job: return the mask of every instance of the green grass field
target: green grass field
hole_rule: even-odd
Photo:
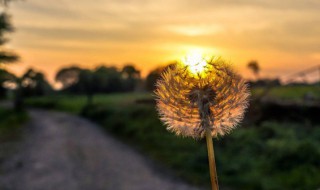
[[[256,126],[241,126],[230,134],[215,141],[216,156],[219,181],[222,187],[234,187],[238,189],[255,190],[297,189],[305,190],[320,188],[320,142],[320,126],[311,126],[307,123],[301,123],[268,121]],[[34,98],[27,101],[29,105],[37,106],[76,113],[80,113],[84,116],[99,124],[108,132],[138,149],[176,174],[194,184],[202,186],[209,186],[209,176],[205,141],[178,137],[166,130],[164,125],[159,120],[154,104],[137,104],[135,100],[152,98],[152,94],[122,94],[100,95],[95,96],[93,105],[83,110],[86,100],[84,96],[65,96]],[[274,92],[278,98],[291,97],[296,100],[310,88],[302,88],[298,90],[294,88],[287,88]]]
[[[291,101],[302,101],[304,97],[306,94],[310,94],[315,97],[315,98],[320,99],[320,86],[282,86],[278,87],[275,87],[271,89],[267,95],[267,97],[274,99],[286,100]],[[253,94],[256,95],[262,93],[262,91],[265,89],[261,88],[255,88],[257,89],[253,89]]]
[[[75,95],[58,95],[56,96],[40,97],[34,98],[30,98],[26,100],[27,105],[31,105],[37,107],[61,110],[76,114],[80,113],[86,104],[87,100],[86,96],[82,95],[79,96]],[[120,94],[116,94],[104,95],[99,94],[94,96],[94,100],[93,101],[95,105],[104,105],[110,107],[116,106],[120,107],[132,104],[138,99],[148,99],[152,98],[152,94],[146,93],[124,93]]]

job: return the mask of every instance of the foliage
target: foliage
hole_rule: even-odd
[[[36,71],[32,69],[30,69],[26,71],[26,72],[21,78],[21,88],[24,97],[35,96],[41,96],[49,94],[52,90],[52,88],[48,82],[45,78],[45,76],[43,73]]]
[[[6,94],[6,88],[4,87],[4,83],[9,81],[13,79],[14,79],[14,75],[7,71],[3,69],[0,69],[0,99],[5,98]]]
[[[163,67],[159,67],[151,71],[147,76],[145,80],[145,89],[148,91],[154,91],[156,86],[155,86],[157,81],[160,77],[162,72],[166,70],[167,70],[167,68],[171,67],[176,63],[171,63]]]
[[[26,99],[26,104],[31,106],[40,107],[48,109],[53,109],[65,111],[77,114],[81,113],[83,108],[87,105],[85,96],[73,95],[56,95],[54,96],[35,97]],[[115,107],[118,106],[125,106],[133,103],[138,99],[149,99],[153,97],[149,94],[139,93],[116,93],[107,95],[101,94],[97,94],[93,102],[94,105],[106,105]]]
[[[62,84],[62,88],[65,89],[69,88],[70,87],[78,82],[79,75],[81,70],[81,68],[75,66],[71,66],[73,67],[63,68],[57,72],[55,78],[56,82],[58,82]]]
[[[9,141],[10,141],[13,139],[19,138],[19,137],[21,133],[21,124],[27,120],[28,118],[27,114],[25,112],[21,112],[17,113],[12,110],[11,110],[0,108],[0,142]]]
[[[140,78],[140,71],[139,71],[132,65],[128,65],[124,66],[121,72],[123,77],[124,83],[124,90],[127,91],[131,91],[135,90],[135,89]]]
[[[113,67],[100,66],[93,70],[84,69],[79,67],[74,66],[70,67],[64,68],[57,72],[56,77],[56,81],[62,84],[62,90],[70,93],[85,94],[89,96],[98,93],[122,92],[125,91],[133,91],[137,88],[137,84],[140,79],[140,72],[135,67],[131,65],[127,65],[119,72],[117,68]]]
[[[32,69],[29,69],[20,77],[14,75],[4,70],[0,74],[0,84],[3,88],[4,81],[10,83],[13,88],[14,86],[14,106],[16,111],[20,111],[24,109],[24,101],[25,97],[37,96],[41,96],[46,95],[52,92],[53,90],[49,83],[48,82],[45,78],[44,74],[40,72],[38,72]]]
[[[257,78],[259,77],[260,69],[259,63],[257,61],[253,60],[254,61],[250,61],[247,66],[253,73],[256,77]]]
[[[3,46],[8,40],[5,36],[6,33],[11,32],[13,31],[13,27],[10,22],[10,17],[8,14],[4,13],[0,13],[0,45]],[[0,53],[0,64],[5,63],[10,63],[15,62],[17,61],[19,57],[14,53],[10,51],[6,50],[1,50]]]
[[[160,78],[162,71],[161,67],[151,71],[147,76],[145,82],[145,89],[149,91],[154,91],[156,87],[156,83],[159,78]]]
[[[115,67],[111,67],[99,66],[94,72],[94,84],[97,84],[94,89],[96,93],[102,93],[119,92],[123,90],[123,83],[121,73]]]

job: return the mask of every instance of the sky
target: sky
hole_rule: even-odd
[[[233,64],[236,69],[246,78],[253,77],[246,65],[251,60],[257,60],[261,67],[261,77],[273,77],[284,76],[320,64],[320,0],[263,0],[225,0],[221,1],[203,0],[161,0],[157,1],[145,0],[96,0],[92,1],[84,0],[26,0],[13,2],[7,10],[12,16],[12,21],[16,29],[15,33],[11,34],[7,48],[12,49],[21,56],[20,62],[7,67],[8,69],[18,74],[22,73],[28,68],[32,67],[47,74],[49,80],[53,82],[56,71],[65,66],[76,65],[88,68],[94,68],[101,64],[120,67],[128,63],[132,63],[140,70],[144,76],[152,69],[172,61],[181,59],[186,54],[195,50],[202,51],[207,55],[218,56]]]

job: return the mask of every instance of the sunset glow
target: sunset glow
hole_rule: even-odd
[[[189,70],[192,74],[199,74],[204,70],[207,63],[205,59],[203,54],[202,53],[198,51],[193,51],[195,52],[191,52],[187,55],[186,55],[184,59],[182,60],[183,64],[187,65]]]
[[[78,0],[76,4],[72,1],[66,0],[55,1],[51,0],[29,0],[25,1],[14,1],[7,10],[12,16],[12,22],[15,27],[15,32],[7,36],[10,41],[6,46],[21,55],[21,62],[7,66],[10,71],[21,74],[31,67],[46,73],[49,81],[53,83],[55,73],[61,68],[72,65],[77,65],[87,68],[94,68],[100,65],[115,66],[120,69],[127,63],[133,63],[141,72],[144,78],[151,70],[177,60],[196,48],[207,51],[210,55],[219,56],[234,64],[237,70],[246,78],[254,78],[253,74],[247,68],[247,63],[251,60],[257,60],[261,66],[261,77],[275,77],[297,72],[303,67],[308,68],[320,64],[320,48],[319,25],[320,15],[318,11],[320,7],[320,1],[316,0],[304,1],[279,1],[273,0],[264,2],[231,0],[226,2],[213,2],[209,0],[196,1],[186,0],[169,1],[113,0],[108,1],[98,0],[94,2],[83,0]],[[191,63],[191,69],[194,73],[201,68],[201,63],[197,65]],[[199,58],[188,58],[192,60]]]

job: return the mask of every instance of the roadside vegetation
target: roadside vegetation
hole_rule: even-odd
[[[8,170],[5,166],[6,165],[5,163],[10,160],[13,155],[18,151],[19,151],[20,145],[21,140],[23,136],[23,125],[28,119],[26,112],[16,112],[12,109],[0,108],[0,176]],[[0,185],[0,189],[1,189],[5,188]]]
[[[14,141],[21,137],[22,124],[27,121],[28,117],[26,113],[24,112],[18,112],[18,113],[10,109],[0,108],[0,142],[3,142]]]

